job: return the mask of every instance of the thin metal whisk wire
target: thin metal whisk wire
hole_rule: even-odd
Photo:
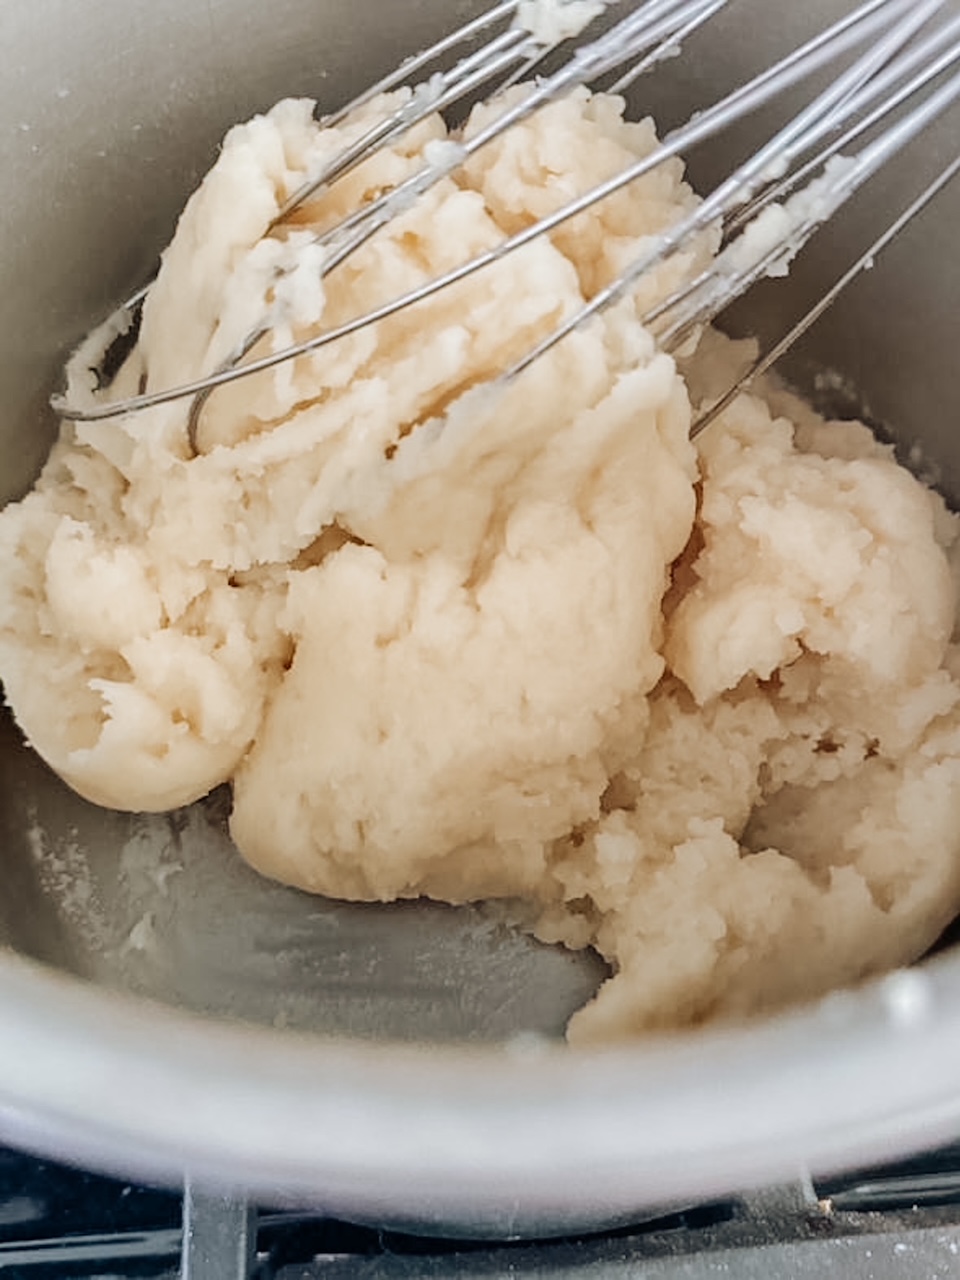
[[[525,97],[464,145],[464,154],[473,154],[509,128],[584,80],[587,75],[600,76],[640,52],[665,55],[691,16],[715,12],[729,0],[647,0],[641,8],[586,48],[579,48],[573,59],[545,82],[531,87]],[[357,322],[240,366],[238,362],[271,331],[269,322],[249,334],[224,365],[210,374],[180,386],[83,409],[70,408],[60,397],[53,400],[54,407],[61,416],[86,421],[96,421],[187,397],[193,398],[188,432],[193,446],[198,414],[206,397],[216,388],[314,350],[427,297],[462,277],[452,272],[413,295],[407,295],[382,310],[357,318]],[[317,240],[334,244],[322,269],[326,276],[373,235],[398,212],[446,175],[441,167],[427,165],[394,190],[365,206]],[[496,256],[466,264],[465,276],[526,242],[526,238],[505,242]],[[127,306],[139,306],[147,291],[142,289]],[[303,187],[294,199],[298,204],[309,194]],[[604,196],[600,189],[583,208]],[[404,123],[410,129],[417,120],[409,116]],[[609,7],[621,0],[604,0]],[[314,190],[319,183],[313,179],[309,185]],[[575,211],[572,206],[565,216],[572,217]],[[872,0],[875,5],[891,0]],[[386,144],[378,139],[376,149]]]
[[[828,198],[820,209],[814,201],[807,212],[798,219],[785,242],[776,244],[745,270],[723,276],[719,295],[686,312],[658,337],[667,348],[682,342],[692,330],[710,321],[735,298],[740,297],[753,284],[768,274],[788,256],[793,257],[822,225],[899,151],[912,142],[927,125],[960,97],[960,75],[956,75],[928,100],[845,166],[830,189]],[[884,235],[881,243],[868,257],[875,257],[889,241]],[[718,273],[713,276],[714,282],[722,278]],[[942,187],[935,183],[935,195]],[[922,203],[917,206],[916,213],[926,205]]]
[[[93,422],[190,396],[188,437],[195,451],[199,413],[214,388],[317,350],[426,299],[510,254],[648,173],[658,165],[708,139],[858,46],[868,45],[852,65],[726,179],[689,216],[659,237],[654,246],[501,376],[511,380],[572,331],[629,293],[643,275],[720,219],[727,241],[744,232],[752,217],[821,170],[824,164],[960,61],[960,17],[921,39],[916,39],[945,0],[867,0],[854,11],[671,133],[650,155],[481,255],[374,310],[283,350],[239,364],[271,329],[267,321],[245,339],[228,361],[210,375],[180,386],[80,409],[54,401],[60,416]],[[632,64],[618,84],[675,51],[677,44],[724,7],[729,0],[648,0],[624,20],[577,50],[560,69],[532,86],[475,136],[453,147],[448,165],[429,165],[316,240],[330,248],[322,271],[327,275],[419,195],[508,128],[581,83],[590,83],[629,60]],[[788,253],[793,254],[851,194],[960,96],[960,75],[955,75],[844,165],[842,179],[822,195],[819,213],[797,221],[786,244],[776,245],[736,272],[722,260],[646,314],[644,321],[652,324],[674,309],[674,318],[657,336],[662,344],[678,343],[697,326],[708,321]],[[532,37],[512,27],[457,63],[446,79],[415,91],[403,109],[371,127],[360,141],[297,191],[283,207],[288,212],[431,113],[503,73],[517,57],[530,61]],[[332,118],[338,120],[425,65],[512,15],[518,6],[513,1],[499,5],[399,68]],[[955,174],[952,166],[933,184],[860,260],[872,259]],[[789,168],[813,150],[814,155],[797,169]],[[135,308],[147,289],[125,305]],[[843,288],[858,271],[845,274]]]
[[[665,55],[677,38],[677,23],[684,23],[691,12],[702,21],[705,13],[713,14],[730,0],[649,0],[638,11],[586,47],[578,50],[564,67],[542,82],[531,87],[521,101],[515,103],[462,144],[462,159],[469,158],[543,107],[563,96],[576,86],[593,81],[637,54],[643,54],[646,68]],[[329,273],[393,218],[397,209],[405,206],[408,200],[424,194],[446,175],[441,165],[426,165],[392,191],[385,193],[329,230],[321,240],[336,247],[325,264],[325,271]]]
[[[828,161],[845,150],[953,65],[960,61],[960,15],[904,54],[861,91],[855,103],[847,102],[848,116],[853,105],[862,110],[879,97],[879,104],[813,155],[806,163],[774,182],[737,209],[724,221],[724,245],[728,244],[769,205],[780,202],[826,167]],[[710,310],[694,303],[719,281],[723,282],[719,306],[727,306],[732,295],[738,297],[770,270],[787,247],[780,243],[756,261],[749,273],[730,274],[718,260],[652,307],[642,316],[645,324],[655,327],[666,314],[675,313],[668,328],[657,328],[658,339],[663,346],[679,345],[693,329],[713,318]],[[934,182],[925,194],[913,203],[906,221],[895,220],[896,234],[947,185],[948,180]],[[872,261],[894,238],[889,228],[859,261]],[[795,253],[820,223],[810,226],[805,238],[798,227],[793,248]],[[794,327],[790,346],[810,327],[811,319]],[[844,288],[859,274],[861,269],[844,275]],[[827,307],[819,304],[811,309],[817,319]],[[897,86],[898,81],[918,66],[919,72]],[[952,165],[946,166],[951,178],[955,171]],[[855,193],[852,185],[843,199]],[[918,117],[921,125],[927,121],[923,115]]]
[[[335,111],[323,116],[322,123],[329,127],[336,126],[352,113],[378,96],[408,83],[411,77],[452,50],[472,40],[484,31],[513,16],[519,8],[519,0],[504,0],[442,38],[426,49],[405,59],[394,69]]]
[[[766,353],[756,358],[744,372],[719,399],[698,415],[691,428],[690,439],[695,439],[723,413],[739,395],[773,367],[832,305],[855,279],[873,266],[875,260],[901,233],[960,173],[960,155],[950,162],[907,208],[894,220],[843,274]]]
[[[864,87],[859,96],[859,109],[865,109],[872,99],[879,99],[879,104],[802,165],[768,187],[733,213],[724,228],[725,236],[730,236],[740,230],[767,205],[786,196],[812,176],[831,158],[852,144],[951,66],[958,61],[958,45],[955,38],[960,35],[960,14],[908,50]],[[920,69],[916,76],[895,87],[914,68]]]
[[[801,156],[857,108],[858,92],[908,42],[941,5],[943,0],[926,0],[921,4],[897,4],[894,12],[904,11],[907,16],[873,44],[850,68],[709,194],[694,212],[670,229],[645,253],[505,373],[507,378],[516,377],[568,334],[627,295],[639,279],[713,223],[750,199],[759,185]],[[665,140],[664,149],[682,151],[696,144],[705,125],[711,137],[718,116],[728,123],[755,106],[764,105],[772,94],[811,73],[858,38],[856,24],[844,25],[834,39],[819,37],[697,119]],[[876,17],[882,16],[883,5],[869,4],[859,11],[865,17],[858,36],[874,35]],[[701,318],[701,324],[712,318],[738,294],[730,287]],[[678,340],[682,335],[674,331],[671,336]],[[782,256],[782,249],[769,260]]]

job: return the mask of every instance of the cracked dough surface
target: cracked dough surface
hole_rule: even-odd
[[[33,493],[0,514],[0,674],[19,723],[33,745],[78,792],[109,807],[158,810],[186,804],[228,779],[234,786],[233,836],[243,856],[266,875],[324,894],[359,899],[515,899],[538,937],[601,950],[614,974],[570,1026],[573,1040],[605,1039],[771,1008],[919,956],[960,908],[960,675],[954,632],[953,517],[860,426],[820,422],[804,404],[774,389],[740,397],[694,447],[688,439],[692,408],[721,387],[744,353],[710,332],[679,365],[659,351],[638,316],[709,257],[709,236],[645,280],[638,296],[573,334],[506,387],[489,383],[696,202],[673,161],[607,202],[432,300],[317,352],[216,392],[203,408],[193,457],[182,401],[100,424],[66,426]],[[620,100],[581,92],[545,110],[475,156],[321,283],[315,232],[414,171],[447,134],[435,118],[268,231],[284,200],[386,107],[376,102],[333,131],[316,125],[310,102],[288,101],[230,133],[212,171],[186,208],[146,306],[138,342],[110,391],[92,389],[82,348],[69,369],[73,399],[121,395],[187,381],[214,367],[267,315],[275,327],[257,353],[344,321],[490,247],[653,147],[653,125],[623,123]],[[467,128],[481,129],[493,107],[480,107]]]

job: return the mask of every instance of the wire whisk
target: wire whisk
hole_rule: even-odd
[[[668,134],[650,154],[558,209],[455,268],[364,314],[265,356],[252,353],[273,327],[266,315],[217,369],[191,382],[122,399],[75,406],[56,396],[52,405],[63,419],[94,422],[188,398],[187,435],[194,454],[202,405],[216,388],[315,351],[417,304],[507,256],[641,178],[672,157],[685,155],[828,68],[839,67],[829,83],[702,199],[694,211],[656,237],[644,252],[499,377],[511,380],[572,331],[632,292],[641,279],[711,226],[722,230],[721,248],[708,269],[643,315],[663,350],[674,351],[762,278],[786,273],[792,260],[837,210],[960,98],[960,16],[943,0],[869,0]],[[501,113],[468,139],[456,133],[408,178],[313,238],[322,251],[322,275],[328,275],[464,161],[548,104],[583,85],[618,92],[678,49],[688,38],[736,0],[645,0],[618,19],[625,0],[504,0],[403,64],[325,121],[337,125],[376,96],[413,83],[406,100],[302,185],[284,204],[266,233],[273,231],[311,196],[332,186],[435,112],[451,112],[464,102],[520,85]],[[957,173],[960,154],[891,223],[837,282],[692,428],[703,430],[752,378],[769,368]],[[111,349],[117,335],[135,331],[149,284],[120,308],[105,326],[102,348],[91,357],[98,386],[110,386]]]

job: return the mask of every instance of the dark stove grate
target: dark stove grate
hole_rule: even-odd
[[[0,1277],[4,1280],[332,1280],[641,1280],[861,1280],[944,1280],[960,1276],[960,1147],[959,1143],[926,1157],[831,1180],[779,1188],[700,1206],[652,1222],[607,1233],[545,1242],[492,1243],[417,1237],[333,1220],[319,1213],[255,1211],[244,1204],[188,1191],[184,1195],[127,1184],[0,1148]]]

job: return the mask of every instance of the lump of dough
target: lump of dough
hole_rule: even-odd
[[[664,649],[670,672],[650,697],[651,721],[641,748],[612,784],[603,815],[555,845],[541,886],[545,902],[535,927],[544,939],[597,945],[615,971],[596,999],[572,1019],[571,1038],[586,1041],[754,1014],[843,985],[923,954],[955,915],[960,895],[960,689],[955,678],[959,652],[951,641],[955,604],[947,557],[937,533],[955,539],[954,520],[944,521],[940,503],[856,426],[806,432],[829,456],[798,448],[790,422],[773,418],[763,400],[742,395],[701,443],[702,493],[694,555],[669,606]]]
[[[458,900],[530,890],[538,881],[549,842],[596,814],[611,771],[646,728],[646,695],[663,673],[661,604],[668,566],[686,542],[694,512],[688,410],[670,361],[656,356],[645,369],[622,376],[601,403],[561,419],[561,407],[585,398],[568,354],[564,371],[544,369],[501,395],[478,393],[478,404],[462,404],[465,437],[430,460],[425,494],[417,485],[378,520],[379,546],[345,546],[292,584],[284,623],[296,638],[296,657],[235,780],[234,838],[247,857],[268,874],[329,894],[386,899],[423,893]],[[487,453],[510,459],[512,475],[494,488],[482,460]],[[455,553],[460,522],[475,533],[462,563],[430,536],[448,537]]]
[[[692,522],[693,453],[685,439],[688,410],[673,366],[658,357],[629,302],[547,358],[491,423],[466,392],[507,366],[583,303],[590,271],[598,282],[614,265],[589,266],[596,245],[609,238],[635,246],[693,206],[676,161],[616,205],[578,220],[584,243],[542,240],[424,304],[315,353],[216,392],[203,407],[193,457],[187,436],[188,401],[100,423],[66,425],[34,494],[0,514],[0,541],[8,568],[0,581],[0,666],[7,698],[34,747],[79,791],[103,804],[157,810],[189,802],[232,776],[249,750],[268,705],[304,678],[298,646],[310,646],[307,597],[341,547],[363,542],[390,563],[392,576],[417,578],[416,559],[441,547],[450,579],[468,595],[489,576],[483,635],[503,644],[502,623],[523,634],[528,623],[491,567],[507,523],[518,548],[532,541],[535,529],[571,532],[571,592],[583,579],[580,563],[607,564],[624,536],[586,530],[575,512],[556,518],[565,500],[582,501],[586,519],[603,505],[603,482],[639,414],[650,464],[678,498],[657,539],[637,555],[637,604],[621,611],[640,647],[619,676],[597,675],[601,703],[579,713],[594,793],[603,785],[595,740],[601,724],[624,726],[643,713],[641,693],[660,673],[658,600],[668,567]],[[217,162],[188,204],[146,302],[137,344],[111,388],[92,387],[87,343],[68,366],[70,396],[80,402],[169,387],[216,368],[246,335],[267,321],[272,329],[253,354],[276,348],[398,296],[498,243],[534,188],[511,150],[522,137],[524,161],[550,168],[552,206],[656,145],[652,128],[623,123],[619,100],[592,100],[585,90],[545,111],[488,152],[485,164],[446,178],[325,280],[316,233],[417,170],[447,131],[434,116],[270,229],[287,198],[404,96],[369,103],[335,129],[318,126],[309,101],[288,101],[229,133]],[[569,413],[581,424],[562,447],[553,432]],[[710,238],[701,238],[688,266],[707,260]],[[563,579],[564,547],[556,546],[552,582]],[[638,697],[637,708],[618,707],[619,687]],[[555,472],[562,487],[543,506]],[[626,633],[610,652],[630,652]],[[459,496],[448,491],[470,475]]]
[[[574,1040],[606,1039],[764,1011],[920,956],[960,905],[960,652],[953,641],[956,521],[861,428],[829,424],[773,386],[738,398],[693,448],[688,437],[693,408],[728,386],[744,350],[707,331],[679,368],[642,323],[645,309],[705,266],[717,237],[706,233],[512,380],[497,379],[696,205],[674,160],[502,261],[397,315],[212,394],[190,436],[187,401],[97,423],[66,425],[35,491],[0,514],[0,674],[19,723],[39,752],[84,796],[119,808],[162,809],[189,802],[224,780],[234,781],[233,835],[242,854],[269,877],[346,898],[523,899],[527,926],[545,940],[598,948],[613,975],[570,1026]],[[482,254],[656,147],[653,125],[624,123],[620,99],[576,90],[448,171],[452,144],[440,117],[430,118],[277,222],[285,201],[404,97],[374,100],[332,129],[316,123],[310,102],[288,101],[234,131],[183,215],[146,303],[136,345],[109,389],[92,386],[93,336],[68,366],[70,397],[83,402],[166,388],[208,373],[262,326],[254,358],[341,324]],[[324,231],[434,161],[444,176],[326,277]],[[473,112],[465,134],[480,131],[518,90]]]

